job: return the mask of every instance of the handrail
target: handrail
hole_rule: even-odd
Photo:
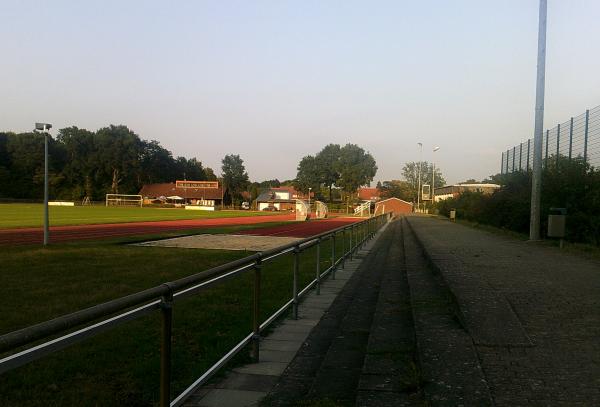
[[[161,349],[161,406],[176,405],[188,394],[203,383],[208,374],[220,367],[215,365],[171,403],[170,398],[170,352],[172,309],[170,304],[179,297],[185,296],[223,280],[253,269],[255,270],[255,305],[254,309],[255,323],[254,332],[237,345],[219,362],[224,363],[251,341],[255,344],[254,355],[258,360],[258,339],[261,331],[291,305],[297,316],[298,298],[316,284],[319,293],[320,278],[330,272],[334,273],[337,266],[344,263],[346,258],[350,256],[376,232],[389,218],[389,213],[374,217],[268,250],[258,253],[170,282],[100,304],[15,331],[0,336],[0,353],[15,351],[26,345],[61,334],[63,335],[0,359],[0,373],[8,371],[78,342],[119,324],[136,318],[156,309],[161,309],[163,316],[163,341]],[[258,308],[260,293],[260,267],[262,263],[289,252],[294,252],[294,281],[293,298],[262,324],[258,320]],[[334,242],[336,235],[340,233],[344,234],[350,229],[350,246],[347,251],[343,248],[340,260],[335,260],[335,250],[332,251],[332,265],[321,274],[317,265],[317,277],[299,292],[296,282],[299,263],[298,257],[301,252],[315,245],[319,248],[322,241],[331,238]],[[317,264],[319,264],[320,249],[317,249]],[[360,236],[352,237],[360,227]],[[93,323],[102,318],[106,319]]]

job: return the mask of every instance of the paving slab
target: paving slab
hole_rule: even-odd
[[[200,400],[193,401],[194,405],[200,407],[227,407],[254,406],[267,394],[264,392],[230,389],[213,389]]]

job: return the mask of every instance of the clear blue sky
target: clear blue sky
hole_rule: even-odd
[[[73,125],[92,130],[111,124],[126,124],[145,139],[156,139],[177,155],[194,156],[219,172],[221,158],[227,153],[240,153],[253,180],[294,178],[300,157],[317,152],[326,143],[356,143],[373,153],[380,168],[375,180],[400,178],[404,162],[418,159],[417,141],[424,142],[424,159],[431,160],[431,147],[440,145],[435,159],[450,182],[483,177],[499,171],[501,151],[533,135],[538,0],[468,1],[181,1],[43,1],[3,0],[0,4],[0,52],[0,130],[29,131],[37,120],[53,123],[56,129]],[[599,0],[549,0],[546,118],[546,129],[600,103]]]

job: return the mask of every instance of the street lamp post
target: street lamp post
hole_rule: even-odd
[[[48,141],[49,131],[52,127],[52,125],[47,123],[35,123],[35,131],[43,132],[45,136],[44,140],[44,200],[44,228],[43,245],[47,246],[49,242],[49,212],[48,207],[49,193],[48,156]]]
[[[421,142],[417,143],[419,145],[420,149],[419,161],[417,170],[418,172],[418,181],[417,200],[417,211],[421,210],[420,209],[420,205],[421,185],[421,173],[422,153],[422,149],[423,145]]]
[[[432,182],[431,195],[432,205],[435,204],[435,161],[432,157]],[[433,153],[434,153],[440,149],[439,145],[438,147],[437,145],[435,148],[434,146]]]
[[[311,196],[311,192],[312,188],[311,187],[307,188],[309,189],[308,198],[308,212],[311,213],[311,204],[310,200]]]

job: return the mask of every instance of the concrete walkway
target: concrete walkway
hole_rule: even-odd
[[[461,322],[470,335],[494,404],[498,406],[600,405],[600,262],[563,253],[557,249],[500,236],[444,221],[423,217],[408,217],[408,221],[414,231],[433,267],[449,289],[456,304]]]
[[[191,407],[232,407],[257,405],[273,388],[298,351],[304,344],[309,334],[327,312],[331,305],[353,275],[361,263],[363,258],[369,253],[385,228],[385,225],[368,243],[353,256],[353,260],[347,259],[343,268],[339,267],[335,274],[335,278],[329,277],[321,283],[320,296],[314,290],[308,293],[300,303],[298,320],[287,318],[260,342],[260,362],[238,367],[227,373],[223,379],[200,388],[184,405]]]
[[[338,273],[338,279],[326,281],[321,296],[311,294],[301,307],[301,317],[298,321],[287,320],[261,343],[262,362],[234,369],[223,381],[199,392],[190,406],[228,406],[249,405],[276,406],[360,406],[369,407],[424,406],[600,406],[600,262],[564,253],[558,249],[516,240],[425,216],[410,216],[390,223],[377,240],[358,253],[357,260]]]

